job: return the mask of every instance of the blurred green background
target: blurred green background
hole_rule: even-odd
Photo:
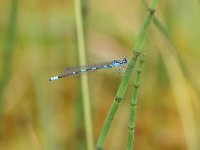
[[[66,0],[51,1],[45,0],[0,0],[0,7],[0,118],[0,150],[86,150],[84,120],[80,88],[80,76],[70,77],[53,82],[49,82],[47,78],[60,74],[65,67],[78,65],[77,42],[75,20],[74,1]],[[195,0],[189,1],[168,0],[161,1],[155,15],[168,31],[169,38],[161,33],[159,29],[152,23],[144,50],[148,53],[140,84],[136,126],[134,149],[139,150],[195,150],[200,149],[200,127],[200,121],[199,117],[200,109],[199,77],[200,71],[200,46],[199,42],[200,38],[200,8],[199,1]],[[87,59],[88,64],[110,61],[114,59],[131,58],[134,45],[144,19],[148,12],[141,1],[122,0],[89,0],[88,5],[87,40]],[[90,89],[92,118],[95,144],[97,142],[105,117],[114,98],[122,77],[116,68],[88,73]],[[125,97],[115,118],[105,146],[105,150],[121,150],[125,149],[127,141],[130,100],[133,84],[131,82]],[[180,60],[177,54],[182,58]]]

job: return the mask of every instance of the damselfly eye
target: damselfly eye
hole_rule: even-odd
[[[123,64],[124,62],[125,64],[129,62],[128,61],[127,58],[124,58],[123,60]]]

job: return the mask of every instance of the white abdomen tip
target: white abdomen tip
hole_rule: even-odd
[[[49,81],[58,80],[59,79],[58,76],[54,76],[56,77],[49,78]]]

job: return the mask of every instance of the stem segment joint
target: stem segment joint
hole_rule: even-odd
[[[131,131],[135,131],[135,127],[133,127],[133,128],[129,126],[128,129]]]
[[[149,8],[149,12],[151,16],[153,16],[155,12],[155,9]]]
[[[115,97],[115,101],[118,103],[120,103],[122,99],[121,97]]]
[[[136,50],[134,50],[133,53],[134,56],[137,57],[142,53]]]

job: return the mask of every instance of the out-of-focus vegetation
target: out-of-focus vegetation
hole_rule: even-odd
[[[86,149],[86,140],[80,88],[80,76],[70,77],[50,83],[47,79],[62,72],[64,67],[78,65],[77,45],[75,19],[74,1],[58,1],[36,0],[32,1],[14,0],[1,0],[0,27],[0,112],[0,150],[25,150],[29,149],[67,150],[76,150]],[[144,49],[147,53],[145,65],[140,84],[135,136],[134,149],[163,150],[194,150],[200,148],[199,139],[199,129],[200,97],[199,88],[200,82],[199,77],[200,71],[199,67],[200,51],[199,39],[200,39],[199,21],[200,6],[197,0],[188,1],[167,0],[169,1],[161,1],[155,15],[168,31],[169,38],[162,34],[158,28],[152,24]],[[135,1],[105,0],[98,1],[90,0],[87,26],[87,54],[88,64],[108,61],[125,57],[130,57],[144,19],[148,12],[140,0]],[[115,95],[122,77],[115,68],[89,73],[89,79],[94,139],[96,145],[106,115]],[[120,150],[125,149],[127,143],[129,111],[133,79],[112,125],[105,147],[106,150]],[[182,61],[177,57],[178,53]],[[185,67],[181,67],[183,62]]]

